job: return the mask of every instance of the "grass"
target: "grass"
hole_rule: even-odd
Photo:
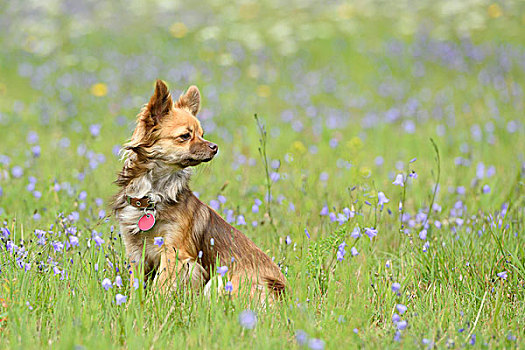
[[[2,27],[0,65],[0,216],[3,220],[0,249],[0,348],[161,348],[179,346],[190,348],[321,348],[428,348],[518,348],[523,345],[525,324],[524,159],[524,126],[523,5],[519,2],[452,7],[446,3],[416,5],[364,2],[353,5],[296,3],[286,6],[270,2],[211,2],[175,7],[161,2],[145,7],[138,2],[44,8],[12,4],[1,5]],[[224,196],[220,211],[279,263],[288,278],[289,292],[282,303],[262,311],[245,298],[214,296],[211,300],[181,292],[170,296],[160,295],[149,287],[130,290],[122,239],[106,205],[116,188],[112,183],[121,165],[115,153],[132,133],[134,116],[151,95],[155,78],[166,79],[175,96],[193,83],[201,88],[203,107],[199,115],[208,139],[219,144],[220,154],[208,165],[196,167],[192,187],[206,203]],[[240,312],[249,309],[257,313],[257,326],[248,330],[239,323]],[[115,282],[120,275],[124,286],[101,287],[105,277]],[[405,187],[393,185],[397,174],[403,174]],[[378,206],[378,192],[383,192],[390,201]],[[266,131],[265,151],[260,154],[262,136],[260,126]],[[127,296],[127,303],[116,305],[116,294]],[[365,228],[377,229],[377,236],[369,239]],[[78,238],[79,246],[70,246],[71,235]],[[251,210],[257,199],[261,201],[258,213]],[[97,235],[105,241],[99,247],[93,239]],[[236,225],[241,214],[248,224]],[[264,200],[270,185],[272,200]]]

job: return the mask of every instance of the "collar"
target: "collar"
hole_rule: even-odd
[[[127,197],[127,202],[131,205],[139,209],[153,209],[155,206],[155,202],[151,200],[150,196],[145,196],[141,198],[136,198],[128,196]]]

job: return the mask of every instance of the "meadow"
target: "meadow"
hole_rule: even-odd
[[[524,99],[525,77],[525,6],[524,2],[454,1],[387,2],[371,0],[351,2],[209,0],[184,4],[166,1],[3,1],[0,11],[0,348],[36,349],[168,348],[245,349],[521,348],[525,339],[525,152]],[[203,97],[200,118],[207,137],[221,149],[213,161],[195,168],[191,184],[195,193],[251,239],[279,264],[288,281],[288,292],[281,302],[264,310],[245,298],[231,298],[227,292],[208,297],[185,294],[161,295],[146,283],[130,284],[123,241],[107,203],[118,188],[112,183],[121,167],[119,148],[131,135],[136,114],[151,95],[157,77],[167,82],[174,96],[197,84]]]

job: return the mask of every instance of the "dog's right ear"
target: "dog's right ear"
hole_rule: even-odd
[[[152,96],[147,106],[148,112],[156,125],[160,120],[163,117],[169,112],[172,107],[173,103],[171,95],[169,91],[168,87],[162,80],[158,79],[156,82],[154,94]]]

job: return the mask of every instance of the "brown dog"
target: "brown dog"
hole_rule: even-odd
[[[200,104],[200,94],[198,88],[192,85],[174,104],[165,82],[157,80],[154,94],[138,116],[136,128],[130,141],[124,145],[124,166],[116,181],[121,188],[114,198],[113,208],[120,225],[131,267],[131,282],[139,270],[142,260],[145,275],[154,279],[154,284],[163,290],[172,291],[179,282],[196,290],[202,289],[207,283],[211,284],[210,277],[218,266],[228,266],[227,279],[231,282],[232,294],[238,294],[240,289],[247,288],[252,298],[257,297],[262,301],[268,298],[272,300],[282,294],[285,288],[286,280],[277,265],[248,238],[221,218],[219,214],[198,199],[189,188],[190,172],[188,168],[211,160],[218,153],[218,146],[204,139],[202,127],[196,117]]]

